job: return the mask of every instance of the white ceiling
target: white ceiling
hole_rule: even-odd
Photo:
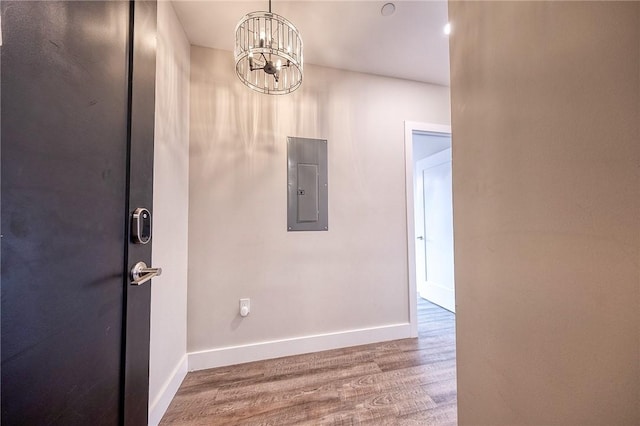
[[[451,135],[445,135],[425,133],[414,132],[412,140],[413,154],[412,156],[415,163],[420,160],[451,147]]]
[[[447,1],[395,1],[396,11],[392,16],[382,16],[380,11],[386,1],[363,0],[357,1],[318,1],[308,0],[284,1],[272,0],[272,12],[283,16],[295,24],[303,38],[305,63],[406,79],[449,86],[449,62],[448,37],[442,32],[447,20]],[[268,1],[193,1],[173,0],[174,8],[191,43],[195,45],[233,51],[235,26],[244,15],[250,12],[268,9]]]

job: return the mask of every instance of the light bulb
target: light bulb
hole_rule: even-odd
[[[452,24],[448,23],[444,26],[443,31],[445,35],[450,35],[451,33],[451,25]]]
[[[276,69],[279,70],[281,69],[282,65],[281,61],[279,58],[276,63]]]

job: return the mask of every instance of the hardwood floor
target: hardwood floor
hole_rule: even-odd
[[[162,420],[161,425],[451,425],[457,424],[455,353],[455,319],[452,313],[419,298],[418,311],[419,335],[418,339],[407,339],[269,360],[193,372],[188,374]]]

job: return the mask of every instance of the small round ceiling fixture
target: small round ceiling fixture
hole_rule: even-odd
[[[381,11],[382,16],[390,16],[394,14],[396,9],[394,3],[387,3],[382,6]]]

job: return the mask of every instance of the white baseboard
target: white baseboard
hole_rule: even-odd
[[[160,422],[162,418],[179,388],[188,371],[188,358],[186,353],[181,359],[165,384],[161,392],[150,405],[149,412],[149,419],[148,424],[151,426],[157,426]]]
[[[281,357],[374,343],[411,337],[411,330],[409,322],[384,326],[338,332],[263,342],[252,344],[219,348],[188,353],[188,365],[189,371],[194,371]]]

